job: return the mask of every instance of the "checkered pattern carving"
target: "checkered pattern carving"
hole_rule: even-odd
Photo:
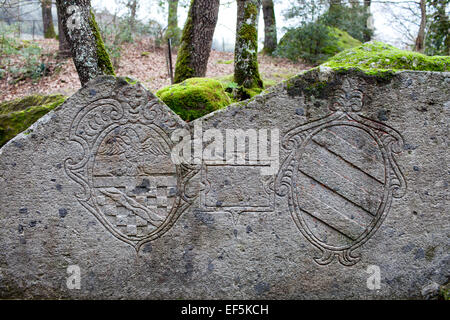
[[[114,187],[128,197],[134,200],[150,211],[164,218],[169,214],[173,206],[177,192],[177,182],[175,176],[163,176],[157,177],[153,176],[151,177],[144,177],[134,178],[136,183],[123,186],[109,184],[109,187]],[[97,202],[102,211],[110,222],[119,230],[128,236],[142,236],[147,234],[155,229],[153,225],[110,197],[101,194],[97,196]]]

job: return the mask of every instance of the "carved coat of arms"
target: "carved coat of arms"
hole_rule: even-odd
[[[360,114],[363,104],[363,91],[353,88],[349,81],[345,80],[341,88],[335,92],[333,101],[330,107],[331,114],[325,118],[305,124],[288,132],[283,139],[283,146],[289,154],[283,165],[277,178],[277,193],[281,196],[288,196],[292,217],[302,234],[322,252],[321,256],[314,259],[318,264],[325,265],[337,257],[340,263],[349,266],[358,262],[361,258],[354,251],[368,240],[378,229],[389,211],[392,198],[400,198],[405,194],[406,183],[393,155],[403,150],[403,138],[396,130],[381,123],[367,118]]]
[[[76,195],[78,201],[96,217],[115,237],[132,245],[138,250],[141,245],[162,235],[172,226],[183,211],[190,205],[195,195],[189,196],[184,189],[187,183],[196,172],[191,166],[174,164],[171,159],[172,142],[169,137],[172,131],[180,127],[180,123],[166,107],[139,85],[135,86],[126,85],[115,97],[106,99],[101,98],[82,108],[73,120],[69,135],[70,141],[79,144],[83,150],[83,157],[79,159],[70,158],[65,161],[66,173],[83,188],[83,192]]]

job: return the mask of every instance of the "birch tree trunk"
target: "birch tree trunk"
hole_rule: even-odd
[[[72,56],[75,65],[82,85],[83,85],[100,75],[105,74],[114,75],[114,69],[101,37],[91,6],[90,0],[56,0],[61,19],[62,28],[66,38],[69,43]]]
[[[175,71],[174,83],[178,83],[193,77],[204,77],[206,73],[208,61],[210,54],[214,32],[217,22],[220,0],[192,0],[190,6],[188,17],[185,24],[182,35],[181,44],[178,53]]]

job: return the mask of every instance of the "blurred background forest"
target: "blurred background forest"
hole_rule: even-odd
[[[449,55],[449,15],[448,0],[259,0],[256,22],[257,38],[257,61],[263,85],[255,85],[266,88],[325,61],[342,50],[356,46],[371,40],[380,40],[403,49],[416,51],[429,55]],[[70,46],[62,30],[57,1],[47,0],[0,0],[0,101],[27,96],[34,93],[71,95],[81,87],[76,66],[71,56]],[[85,1],[91,8],[116,75],[130,76],[142,82],[146,87],[155,92],[171,84],[171,71],[177,79],[176,64],[182,37],[182,32],[195,1],[181,0],[114,0],[106,1]],[[218,0],[212,2],[218,9],[211,46],[207,63],[205,77],[217,79],[227,88],[232,90],[239,86],[248,87],[235,77],[240,63],[236,58],[236,39],[240,39],[237,28],[239,12],[239,3],[247,1]],[[168,58],[168,38],[171,42],[171,62]],[[173,68],[168,69],[172,60]]]

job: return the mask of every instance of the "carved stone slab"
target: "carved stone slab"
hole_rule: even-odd
[[[0,298],[21,298],[256,299],[317,299],[424,298],[423,293],[448,282],[450,266],[450,223],[448,205],[448,125],[450,101],[450,73],[402,72],[389,77],[379,78],[354,72],[336,73],[329,70],[314,70],[295,77],[244,103],[232,106],[187,124],[140,84],[131,84],[121,78],[99,77],[0,150]],[[180,152],[193,155],[189,161],[179,161]]]

